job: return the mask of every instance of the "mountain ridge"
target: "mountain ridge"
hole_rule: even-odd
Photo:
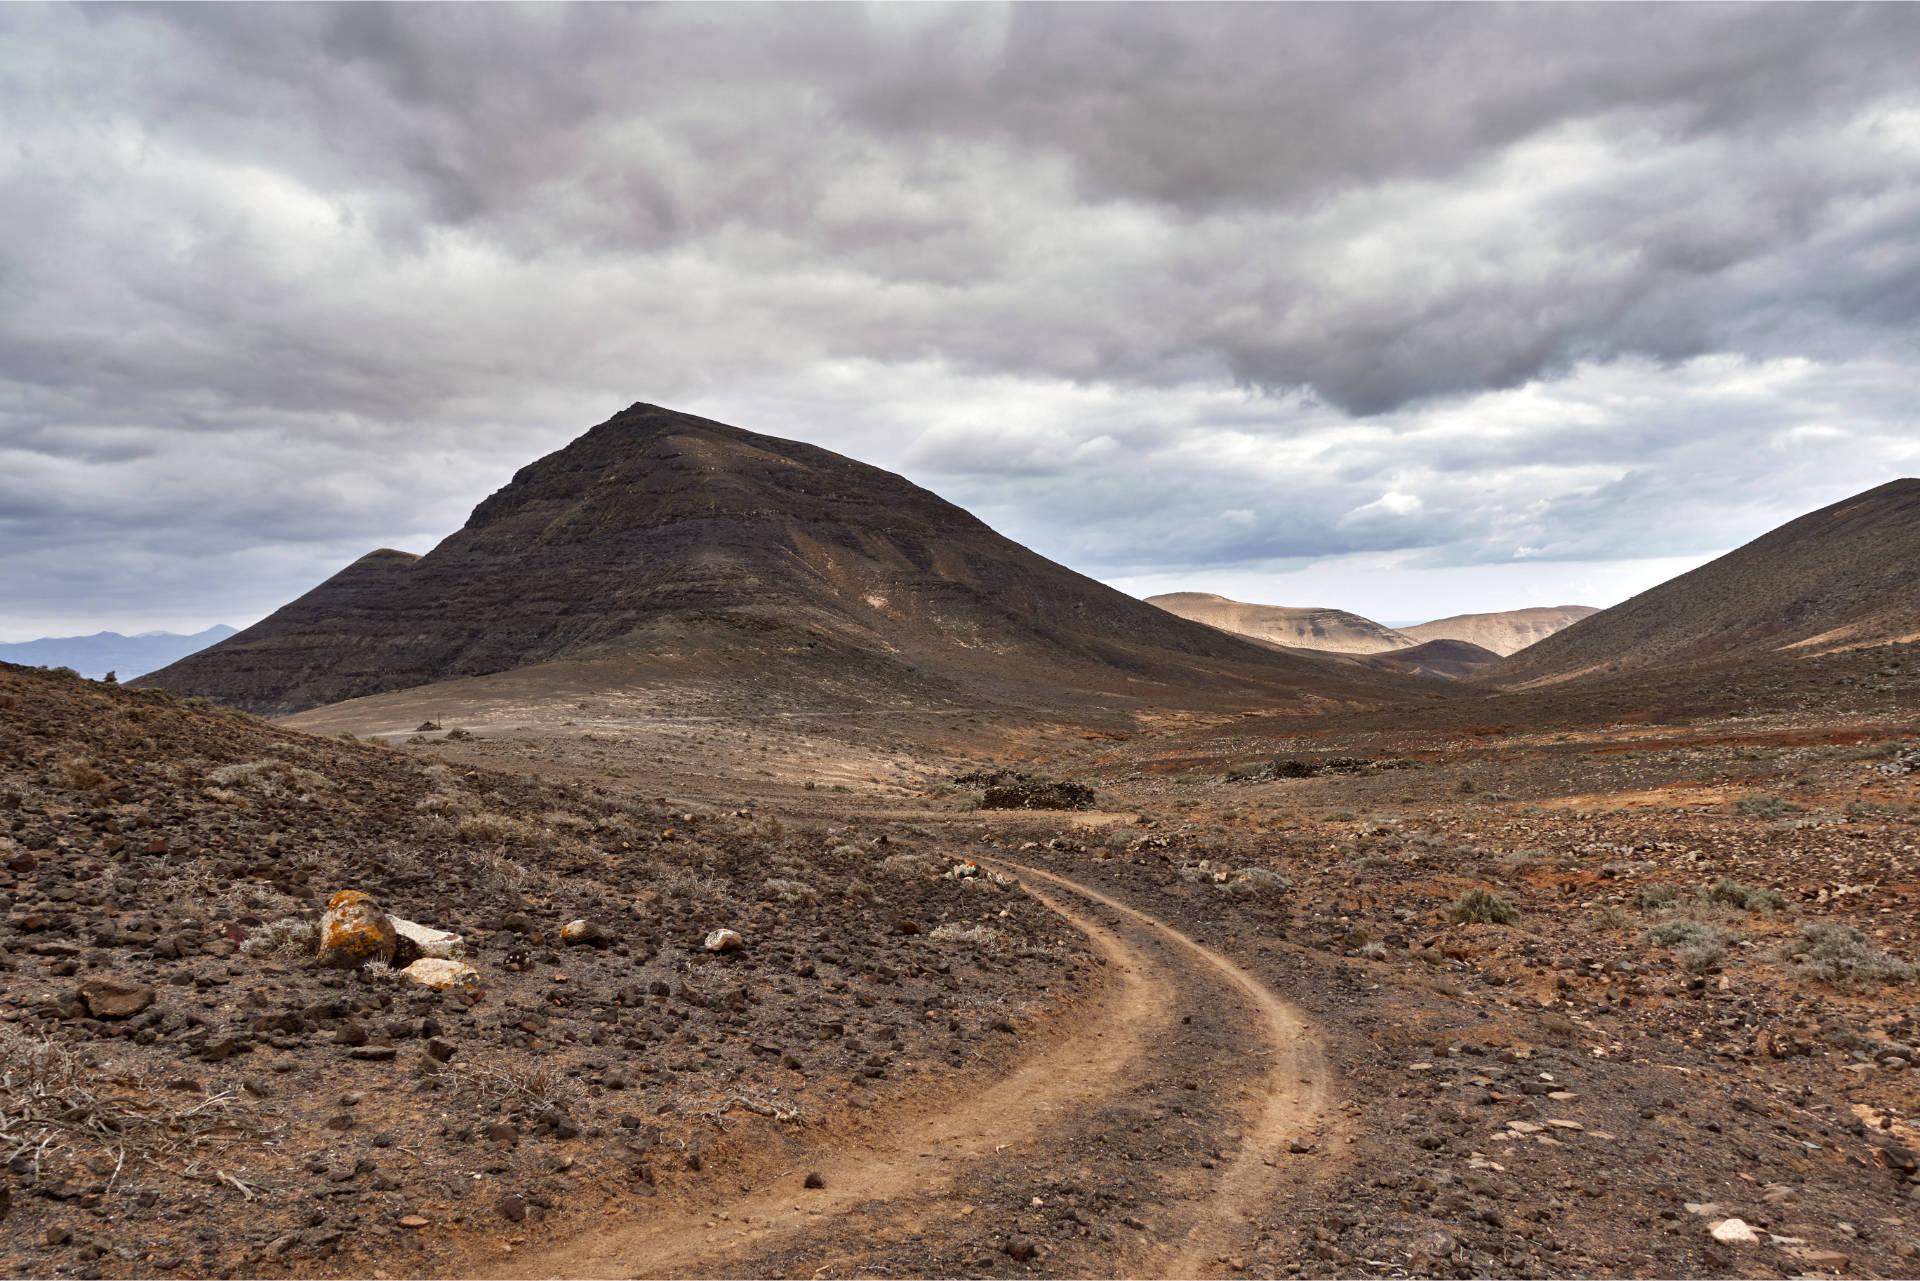
[[[1144,604],[1001,537],[976,517],[900,476],[820,448],[638,403],[516,472],[508,484],[477,504],[469,521],[421,558],[386,549],[368,554],[238,636],[146,678],[147,682],[267,714],[283,714],[366,695],[545,663],[648,654],[697,661],[702,650],[820,657],[862,667],[875,681],[999,688],[1009,680],[1110,690],[1225,690],[1366,698],[1397,692],[1393,677],[1349,671],[1308,656],[1284,655]]]

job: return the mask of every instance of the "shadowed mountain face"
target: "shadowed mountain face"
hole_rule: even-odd
[[[1498,656],[1510,655],[1549,636],[1582,619],[1599,612],[1595,607],[1577,606],[1537,607],[1502,612],[1459,615],[1400,629],[1402,633],[1418,642],[1441,640],[1463,641],[1492,652]]]
[[[1710,563],[1575,624],[1506,659],[1479,679],[1514,688],[1714,660],[1799,656],[1920,637],[1920,479],[1897,480],[1799,518]]]
[[[968,513],[898,476],[829,452],[648,405],[636,405],[530,466],[476,508],[466,526],[423,557],[376,551],[240,635],[145,678],[145,682],[265,714],[280,714],[380,692],[552,662],[646,656],[750,680],[760,659],[791,673],[795,661],[880,682],[1017,696],[1022,684],[1147,695],[1163,689],[1370,698],[1394,690],[1394,679],[1269,650],[1176,617],[1080,576],[998,535]]]
[[[1330,608],[1273,606],[1235,601],[1212,593],[1180,592],[1147,597],[1148,603],[1183,617],[1227,631],[1281,645],[1335,653],[1370,654],[1414,646],[1420,641],[1357,614]]]

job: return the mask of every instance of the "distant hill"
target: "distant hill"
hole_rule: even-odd
[[[100,679],[111,671],[121,680],[129,680],[167,665],[237,633],[233,627],[218,625],[191,635],[155,631],[128,636],[106,630],[89,636],[45,638],[13,643],[0,643],[0,661],[35,667],[67,667],[90,679]]]
[[[1460,679],[1497,664],[1502,659],[1500,654],[1471,642],[1442,638],[1407,648],[1363,656],[1362,661],[1381,670],[1400,672],[1412,676]]]
[[[1800,517],[1710,563],[1579,622],[1510,657],[1477,678],[1509,688],[1529,687],[1591,676],[1626,673],[1717,659],[1815,654],[1843,648],[1920,639],[1920,479],[1899,479]]]
[[[1262,647],[1150,606],[1054,563],[996,533],[969,513],[892,473],[813,447],[641,403],[517,472],[510,483],[476,507],[466,525],[424,556],[377,550],[251,628],[142,681],[273,716],[367,695],[548,664],[614,664],[633,681],[671,669],[786,693],[798,682],[839,683],[867,703],[967,696],[1001,697],[1027,705],[1071,689],[1159,701],[1201,692],[1244,699],[1368,700],[1421,688],[1398,677]]]
[[[1501,656],[1509,655],[1541,640],[1584,618],[1600,612],[1595,606],[1573,605],[1553,607],[1537,607],[1491,613],[1463,614],[1399,629],[1406,635],[1420,641],[1445,639],[1469,642]]]
[[[1331,608],[1274,606],[1241,602],[1211,593],[1181,592],[1148,597],[1146,602],[1183,617],[1227,631],[1285,646],[1348,654],[1369,654],[1414,646],[1420,642],[1405,634],[1349,612]]]

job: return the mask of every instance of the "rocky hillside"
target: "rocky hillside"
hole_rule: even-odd
[[[1584,677],[1620,674],[1711,660],[1799,656],[1920,637],[1920,593],[1915,590],[1915,564],[1920,561],[1920,479],[1893,481],[1796,519],[1710,563],[1579,622],[1506,659],[1480,677],[1510,688],[1535,686]]]
[[[1509,655],[1535,643],[1598,611],[1594,606],[1537,607],[1507,611],[1458,615],[1400,629],[1406,635],[1417,641],[1450,640],[1467,642],[1501,656]]]
[[[1076,687],[1116,691],[1211,689],[1270,694],[1309,690],[1318,697],[1376,697],[1393,677],[1328,667],[1307,656],[1279,654],[1174,616],[1078,575],[1000,536],[968,513],[894,474],[818,449],[644,404],[634,406],[517,473],[511,483],[480,504],[464,527],[423,557],[376,551],[250,629],[141,682],[265,714],[281,714],[358,696],[566,659],[730,653],[736,679],[753,680],[762,659],[818,661],[823,673],[865,669],[909,692]]]
[[[1211,593],[1181,592],[1147,597],[1147,602],[1176,615],[1220,629],[1283,646],[1349,654],[1369,654],[1410,647],[1420,642],[1405,634],[1348,611],[1316,607],[1286,607],[1241,602]]]

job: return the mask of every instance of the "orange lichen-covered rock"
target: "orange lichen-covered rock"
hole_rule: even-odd
[[[319,955],[322,964],[343,968],[357,968],[373,961],[391,963],[394,958],[397,941],[396,929],[370,895],[360,891],[344,890],[333,895],[321,920]]]

